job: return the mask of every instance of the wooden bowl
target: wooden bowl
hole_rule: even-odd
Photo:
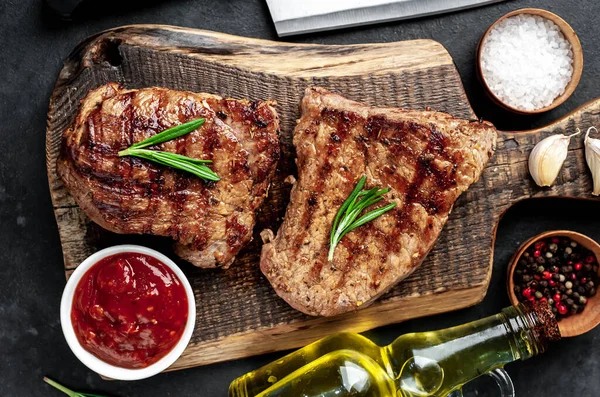
[[[560,17],[552,12],[541,9],[531,8],[525,8],[510,12],[499,19],[489,27],[480,40],[478,45],[476,61],[477,65],[477,75],[483,86],[488,96],[497,104],[507,110],[520,114],[536,114],[545,112],[554,109],[566,101],[572,94],[579,83],[582,74],[583,66],[583,53],[581,44],[576,34],[569,24]],[[573,57],[573,74],[571,80],[566,87],[564,93],[556,98],[550,105],[536,110],[528,111],[515,108],[501,101],[492,91],[487,84],[483,75],[481,68],[481,52],[482,46],[489,33],[497,26],[497,24],[505,19],[520,14],[530,14],[537,15],[552,21],[559,27],[564,37],[568,40],[572,47]]]
[[[510,300],[513,305],[517,305],[519,302],[514,292],[514,286],[513,275],[517,262],[528,247],[539,240],[551,237],[568,237],[594,253],[596,259],[600,261],[600,244],[585,235],[576,232],[565,230],[557,230],[542,233],[531,238],[521,245],[512,257],[509,264],[507,275],[507,288]],[[597,294],[589,299],[585,309],[581,313],[564,318],[558,323],[562,337],[571,337],[583,334],[596,327],[600,322],[600,294]]]

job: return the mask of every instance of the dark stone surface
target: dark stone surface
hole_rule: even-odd
[[[48,193],[44,154],[45,121],[48,99],[62,61],[79,41],[98,31],[120,25],[138,23],[162,23],[214,30],[243,36],[277,39],[265,2],[258,0],[91,1],[86,4],[73,23],[62,22],[52,17],[39,0],[0,0],[0,139],[0,300],[0,396],[59,396],[41,381],[47,375],[77,389],[104,391],[123,396],[224,396],[232,379],[281,355],[275,354],[160,375],[148,380],[129,383],[104,381],[81,365],[68,349],[61,332],[58,313],[60,296],[65,282],[58,236]],[[287,40],[317,43],[361,43],[430,38],[443,42],[454,58],[476,113],[505,129],[521,130],[547,123],[596,97],[600,72],[599,45],[600,26],[596,20],[600,12],[600,3],[596,0],[565,1],[561,0],[533,1],[515,0],[482,8],[441,16],[292,38]],[[491,23],[508,11],[527,6],[538,6],[554,11],[565,18],[580,36],[585,54],[584,76],[574,96],[557,110],[541,116],[523,117],[510,115],[493,106],[484,96],[474,76],[474,52],[480,36]],[[482,303],[469,309],[387,327],[367,333],[378,343],[389,343],[396,336],[409,331],[429,330],[458,324],[496,313],[509,303],[505,291],[505,267],[513,251],[529,236],[548,229],[565,228],[578,230],[600,240],[598,204],[576,201],[544,200],[522,203],[509,211],[499,227],[493,276],[488,294]],[[554,344],[544,356],[509,365],[508,370],[515,382],[518,396],[596,396],[600,394],[600,368],[599,363],[600,328],[586,335]]]

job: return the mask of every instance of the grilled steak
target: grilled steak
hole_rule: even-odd
[[[478,179],[495,146],[496,132],[490,123],[461,120],[440,112],[376,108],[366,106],[319,88],[308,88],[302,103],[302,116],[294,132],[293,138],[297,153],[298,178],[291,192],[291,199],[284,221],[275,237],[270,230],[263,231],[262,236],[266,243],[263,247],[260,266],[277,293],[293,307],[307,314],[331,316],[366,306],[412,272],[422,261],[435,242],[457,197]],[[367,175],[366,190],[373,187],[392,188],[378,207],[396,201],[396,208],[347,234],[336,248],[333,261],[327,261],[330,232],[335,215],[362,175]]]
[[[265,198],[280,152],[278,136],[279,121],[273,103],[226,99],[213,95],[177,91],[161,88],[126,90],[113,82],[90,92],[84,100],[73,125],[64,132],[62,152],[57,165],[58,173],[81,208],[96,223],[113,232],[135,234],[143,233],[171,237],[177,241],[175,251],[181,257],[200,267],[229,266],[238,252],[251,238],[255,220],[255,212]],[[197,118],[206,118],[205,124],[191,133],[152,148],[213,161],[211,167],[222,179],[217,182],[206,182],[193,175],[133,157],[118,157],[117,152],[166,129]]]

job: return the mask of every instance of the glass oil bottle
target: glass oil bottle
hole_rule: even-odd
[[[549,306],[528,304],[505,308],[499,314],[452,328],[431,332],[404,334],[388,346],[380,347],[361,335],[348,333],[336,334],[311,344],[274,362],[240,377],[232,382],[229,389],[229,397],[340,397],[344,396],[387,397],[445,397],[458,390],[466,383],[475,378],[519,359],[524,360],[544,351],[548,341],[560,339],[558,326]]]

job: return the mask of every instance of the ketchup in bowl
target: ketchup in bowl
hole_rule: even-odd
[[[112,365],[131,369],[144,368],[158,361],[172,350],[180,339],[185,329],[188,315],[188,301],[185,289],[180,280],[170,268],[155,258],[141,253],[120,253],[105,258],[93,265],[83,276],[75,289],[71,313],[71,320],[77,339],[83,348],[100,359]]]

